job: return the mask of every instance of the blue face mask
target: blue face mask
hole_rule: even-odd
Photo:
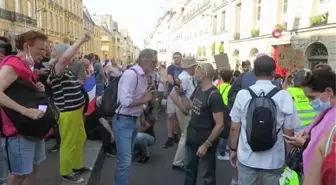
[[[329,100],[325,102],[324,102],[319,98],[315,99],[310,102],[310,104],[313,108],[314,110],[319,111],[323,111],[329,108],[330,108],[331,105]]]

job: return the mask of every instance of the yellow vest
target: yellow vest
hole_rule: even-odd
[[[292,97],[293,97],[295,106],[297,110],[300,117],[301,122],[301,126],[305,126],[310,124],[315,117],[316,117],[318,113],[310,106],[310,102],[308,98],[302,89],[297,87],[289,87],[287,90]]]
[[[225,105],[228,105],[228,94],[231,88],[231,85],[227,83],[223,83],[217,87],[218,89],[218,90],[222,96],[223,101]]]
[[[282,185],[299,185],[300,183],[299,177],[297,173],[289,168],[287,166],[284,170],[284,171],[279,180],[279,184]]]

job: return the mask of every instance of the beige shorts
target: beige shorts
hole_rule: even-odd
[[[168,95],[167,100],[167,114],[175,114],[176,112],[176,106],[170,97]]]

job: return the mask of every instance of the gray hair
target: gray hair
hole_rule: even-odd
[[[143,49],[139,54],[139,56],[136,62],[136,63],[140,64],[138,63],[145,58],[147,59],[151,59],[155,57],[157,55],[157,51],[152,49]]]
[[[54,46],[51,52],[51,58],[49,62],[50,65],[55,65],[63,54],[70,46],[71,45],[60,43],[62,44],[58,44]]]
[[[311,72],[310,69],[305,68],[303,69],[302,69],[296,72],[293,76],[293,85],[296,87],[300,87],[305,80],[307,76],[307,74]]]

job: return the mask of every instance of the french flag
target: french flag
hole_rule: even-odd
[[[87,94],[88,94],[89,100],[89,104],[87,109],[87,113],[85,114],[90,115],[93,111],[94,113],[95,108],[96,98],[96,80],[94,72],[84,83],[84,89]]]

